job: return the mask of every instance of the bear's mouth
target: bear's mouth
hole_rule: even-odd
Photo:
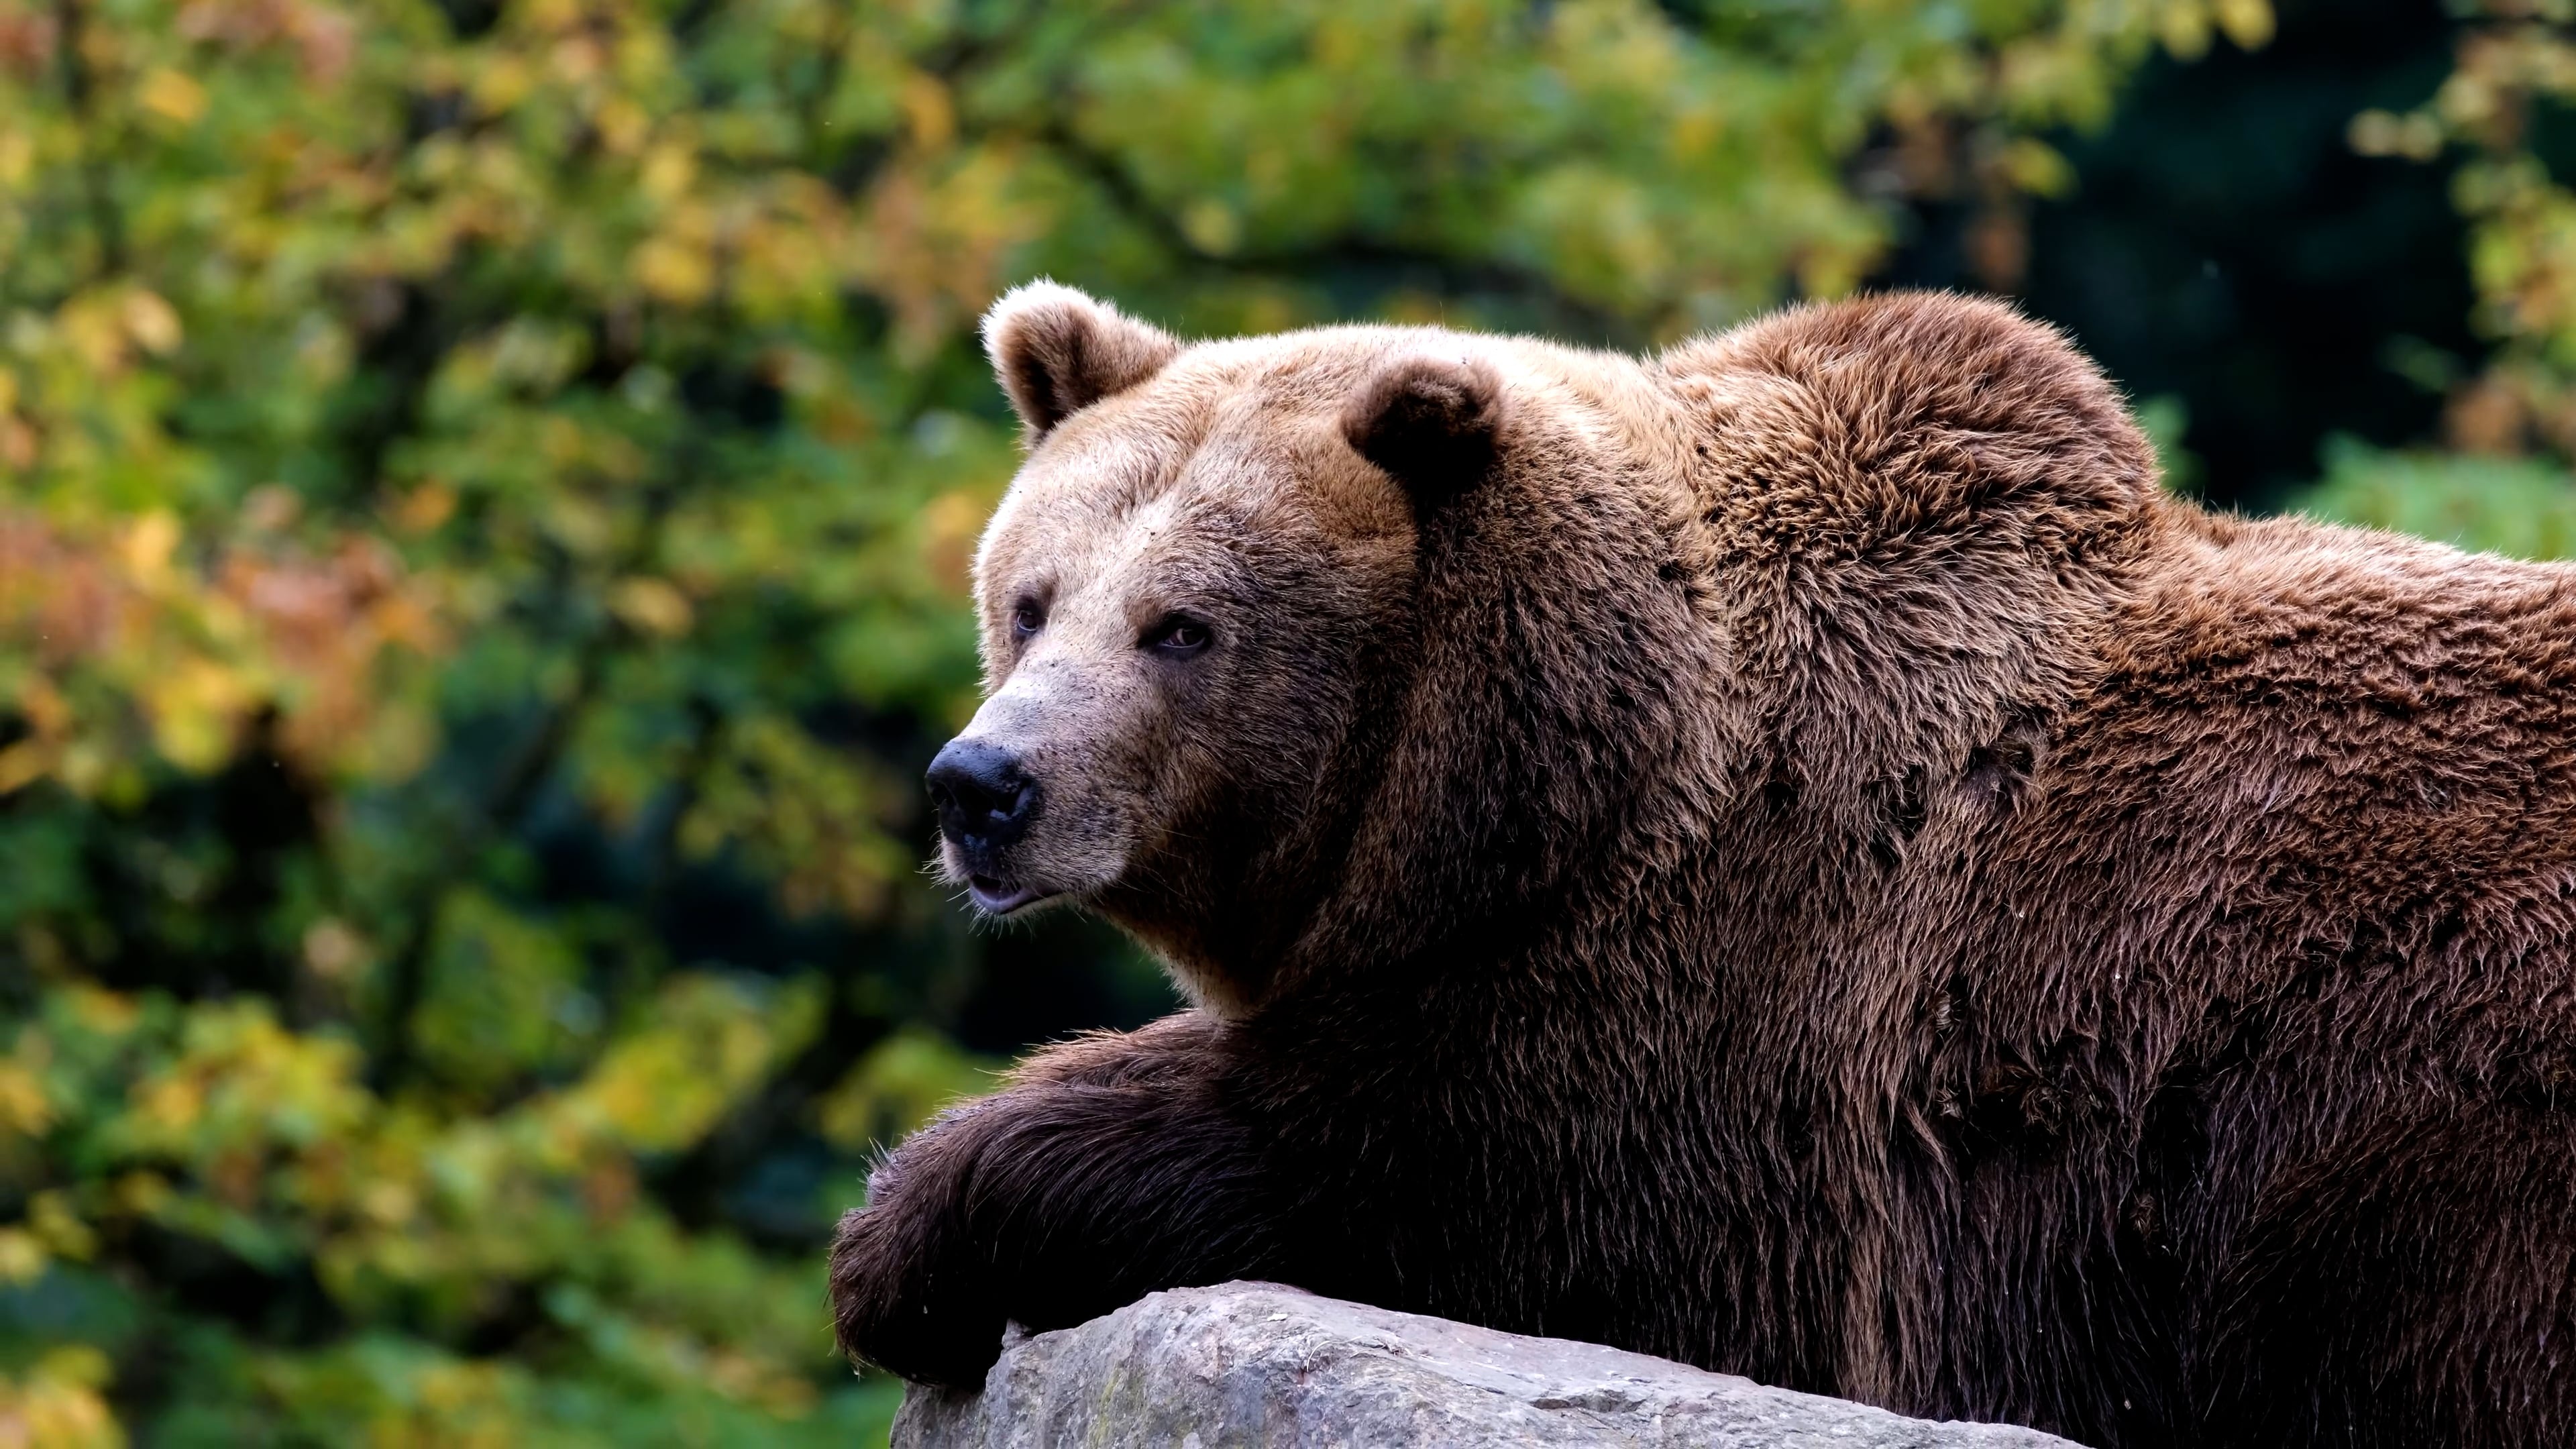
[[[1045,894],[1033,888],[1008,886],[997,878],[979,874],[969,876],[968,890],[975,907],[988,914],[998,916],[1009,914],[1042,899]]]

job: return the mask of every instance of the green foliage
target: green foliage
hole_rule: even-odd
[[[2456,8],[2468,20],[2450,73],[2427,104],[2403,115],[2374,109],[2353,118],[2350,141],[2362,153],[2429,161],[2451,149],[2463,157],[2452,186],[2454,203],[2469,225],[2467,262],[2478,300],[2473,321],[2497,346],[2479,376],[2457,381],[2439,359],[2424,359],[2425,384],[2448,390],[2446,429],[2457,453],[2391,453],[2335,437],[2324,448],[2325,477],[2297,506],[2314,515],[2424,535],[2476,549],[2542,559],[2576,558],[2576,480],[2563,465],[2576,459],[2576,195],[2565,182],[2567,157],[2544,155],[2544,136],[2576,96],[2576,7],[2563,0],[2476,0]]]
[[[1016,453],[970,329],[1007,283],[1052,271],[1177,325],[1216,332],[1360,315],[1535,327],[1606,342],[1659,340],[1866,277],[1900,224],[1904,185],[1854,161],[1876,136],[2033,192],[2068,184],[2044,128],[2098,120],[2141,55],[2267,34],[2262,0],[1674,5],[1427,0],[1239,5],[798,0],[0,0],[0,1437],[31,1443],[842,1444],[882,1432],[892,1386],[851,1380],[824,1331],[819,1245],[873,1150],[992,1076],[952,1035],[988,951],[913,873],[926,835],[912,778],[975,695],[966,559]]]
[[[2170,393],[2135,401],[2132,408],[2140,427],[2154,448],[2165,488],[2188,497],[2199,493],[2202,470],[2200,460],[2183,445],[2191,417],[2186,401]]]
[[[2498,347],[2481,376],[2453,392],[2448,423],[2453,444],[2472,451],[2519,451],[2535,445],[2576,459],[2576,192],[2567,183],[2569,157],[2544,146],[2576,95],[2576,8],[2565,0],[2462,0],[2453,8],[2467,19],[2450,72],[2428,103],[2402,115],[2374,108],[2353,118],[2351,144],[2365,154],[2429,161],[2451,151],[2460,158],[2452,188],[2455,205],[2469,225],[2468,265],[2478,301],[2473,321]]]
[[[2540,459],[2378,450],[2339,436],[2325,446],[2325,477],[2296,503],[2298,512],[2333,521],[2366,525],[2453,543],[2463,548],[2534,559],[2576,559],[2576,482],[2560,467]]]

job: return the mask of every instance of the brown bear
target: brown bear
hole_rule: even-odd
[[[1068,1325],[1159,1288],[1250,1277],[1516,1331],[1592,1340],[1920,1415],[2020,1422],[2098,1445],[2565,1445],[2576,1427],[2576,572],[2312,522],[2221,517],[2160,493],[2152,452],[2106,380],[2058,334],[1985,300],[1905,294],[1793,309],[1646,360],[1432,328],[1354,327],[1187,345],[1070,290],[1040,284],[1001,301],[986,336],[1032,446],[977,561],[989,701],[931,770],[947,875],[1000,915],[1067,901],[1114,919],[1161,956],[1196,1007],[1145,1029],[1041,1050],[998,1095],[953,1111],[894,1152],[839,1230],[830,1280],[845,1349],[918,1381],[977,1383],[1006,1328]]]

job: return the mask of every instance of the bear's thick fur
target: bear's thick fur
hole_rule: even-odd
[[[1006,1325],[1063,1326],[1161,1287],[1251,1277],[1512,1330],[1588,1339],[1927,1416],[2020,1421],[2100,1446],[2576,1443],[2576,572],[2304,521],[2221,518],[2159,493],[2151,451],[2105,380],[2057,334],[1982,300],[1905,294],[1791,310],[1646,361],[1437,329],[1351,328],[1185,346],[1076,293],[1040,285],[999,303],[987,336],[1034,446],[978,562],[991,700],[961,741],[945,866],[991,908],[1059,895],[1110,915],[1155,948],[1200,1005],[1139,1032],[1065,1042],[903,1145],[841,1228],[831,1282],[844,1347],[919,1380],[977,1383]]]

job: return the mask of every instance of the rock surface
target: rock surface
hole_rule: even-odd
[[[1713,1446],[1742,1449],[2074,1449],[2066,1441],[2022,1427],[1917,1421],[1844,1401],[1796,1393],[1596,1345],[1514,1335],[1320,1297],[1274,1284],[1240,1283],[1160,1293],[1075,1328],[1029,1337],[1006,1350],[978,1395],[912,1389],[894,1428],[895,1449],[1142,1449],[1146,1446],[1484,1446],[1561,1445]]]

